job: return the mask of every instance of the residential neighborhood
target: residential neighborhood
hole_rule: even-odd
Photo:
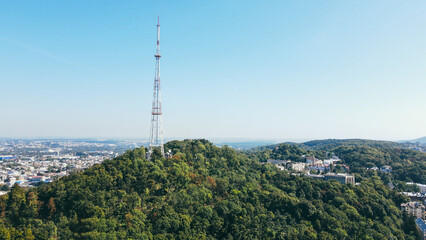
[[[89,167],[95,164],[101,163],[104,159],[110,159],[115,157],[127,150],[140,146],[144,142],[130,141],[112,141],[90,140],[9,140],[0,140],[0,195],[5,194],[9,188],[16,183],[23,187],[31,187],[54,180]]]

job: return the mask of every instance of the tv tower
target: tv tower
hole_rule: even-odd
[[[158,16],[157,33],[157,44],[155,57],[156,61],[155,67],[154,88],[152,108],[152,114],[150,132],[150,140],[148,154],[148,158],[149,160],[154,148],[160,148],[161,153],[164,157],[163,135],[162,124],[162,108],[161,97],[160,74],[160,57],[161,59],[160,50],[160,27],[159,18]]]

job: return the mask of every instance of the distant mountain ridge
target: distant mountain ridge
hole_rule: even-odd
[[[227,145],[236,149],[240,149],[241,150],[254,148],[267,145],[276,144],[276,142],[268,141],[242,141],[240,142],[227,142],[215,143],[215,145],[220,147],[223,146]]]
[[[287,142],[276,144],[260,147],[261,148],[273,148],[281,144],[295,145],[296,146],[306,150],[328,150],[342,146],[367,146],[371,147],[392,148],[407,148],[400,143],[389,141],[376,140],[362,139],[325,139],[323,140],[313,140],[301,143]]]
[[[390,141],[375,140],[363,139],[327,139],[323,140],[314,140],[302,143],[297,145],[300,147],[313,150],[323,150],[327,149],[334,148],[346,145],[347,146],[366,146],[373,147],[390,148],[394,148],[403,147],[399,143]]]
[[[417,138],[419,139],[408,140],[398,141],[402,143],[408,143],[406,142],[413,143],[417,143],[426,144],[426,135],[425,137]]]

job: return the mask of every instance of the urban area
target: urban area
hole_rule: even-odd
[[[74,172],[80,171],[93,165],[100,163],[104,160],[113,158],[125,152],[126,150],[141,146],[144,142],[140,140],[81,140],[77,139],[65,140],[60,139],[56,140],[43,140],[41,139],[27,140],[5,139],[7,140],[0,140],[0,195],[4,195],[15,183],[23,187],[32,187],[55,180]]]

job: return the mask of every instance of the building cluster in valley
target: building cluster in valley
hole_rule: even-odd
[[[42,183],[49,182],[67,175],[73,172],[79,171],[101,162],[106,159],[110,159],[115,157],[127,150],[140,146],[141,143],[133,141],[105,141],[83,140],[0,140],[0,195],[5,194],[8,189],[16,183],[23,187],[30,187],[38,185]]]
[[[355,180],[355,176],[349,174],[349,166],[345,164],[342,164],[340,159],[336,155],[328,159],[321,160],[314,157],[301,156],[305,158],[305,162],[293,162],[289,160],[284,160],[268,159],[266,163],[271,163],[281,170],[291,171],[294,174],[304,174],[304,176],[318,179],[327,180],[336,180],[344,184],[356,184]],[[336,172],[338,168],[339,173]]]

